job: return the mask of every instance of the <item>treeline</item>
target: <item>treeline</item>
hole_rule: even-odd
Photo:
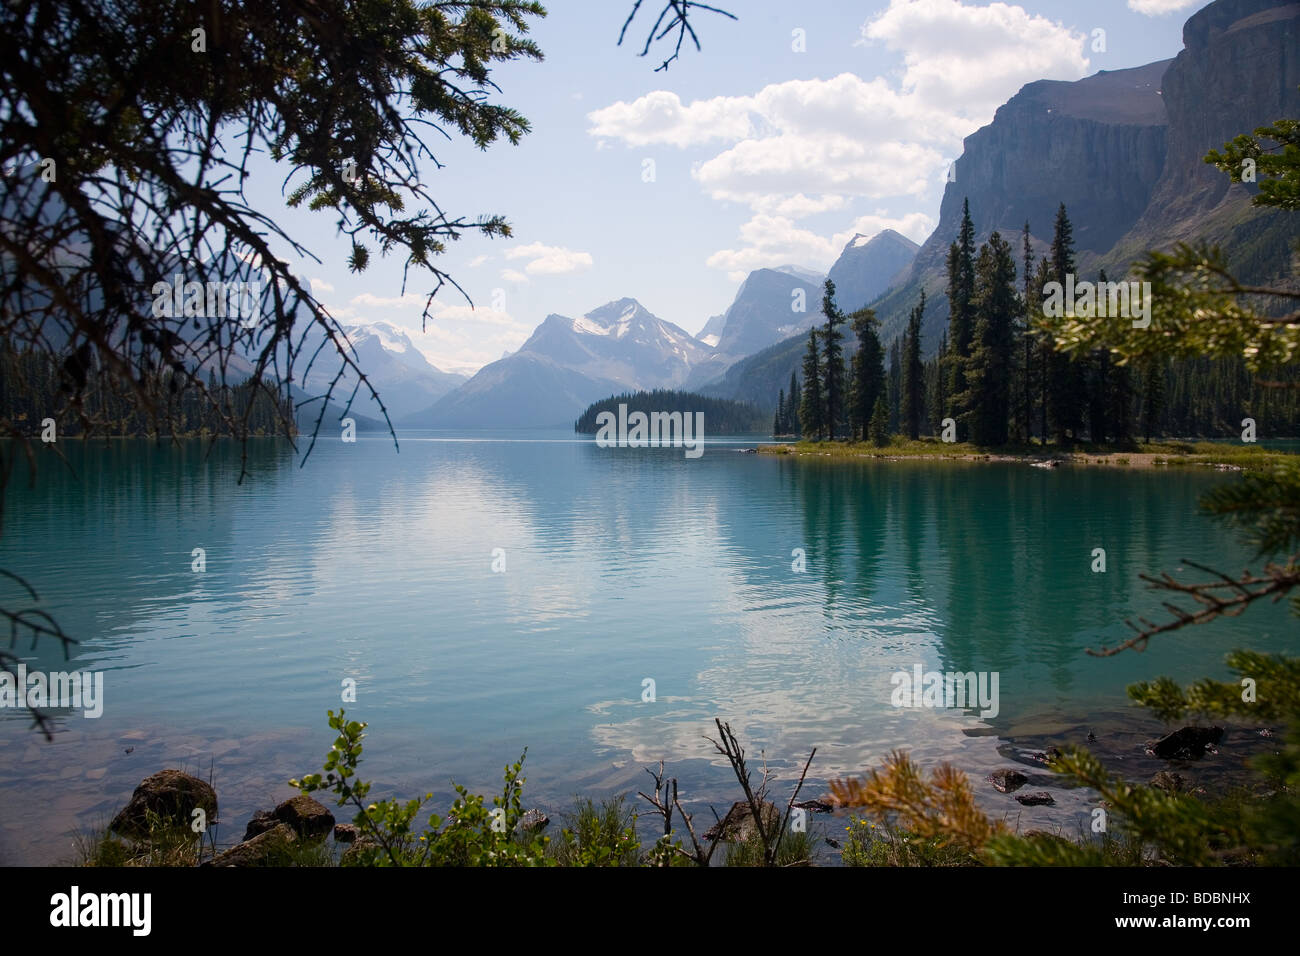
[[[246,421],[247,434],[254,436],[285,435],[285,422],[295,422],[293,403],[272,385],[260,386],[250,380],[236,385],[220,385],[212,371],[208,371],[205,396],[184,377],[169,371],[148,376],[141,386],[158,413],[155,421],[144,412],[137,396],[120,394],[107,376],[36,351],[0,346],[0,421],[10,422],[20,435],[41,436],[44,419],[55,418],[57,437],[74,437],[87,432],[115,437],[196,436],[241,436]]]
[[[873,309],[861,309],[846,317],[835,307],[833,282],[827,281],[823,308],[826,325],[811,330],[801,372],[779,393],[773,428],[775,435],[887,442],[889,434],[941,436],[945,418],[954,420],[957,440],[993,447],[1014,443],[1087,441],[1122,445],[1159,436],[1223,437],[1241,434],[1243,417],[1255,418],[1260,435],[1300,436],[1300,370],[1293,366],[1277,370],[1265,383],[1250,375],[1242,359],[1149,360],[1139,365],[1119,365],[1106,350],[1078,359],[1057,351],[1050,335],[1032,320],[1043,308],[1043,288],[1051,282],[1077,281],[1071,225],[1064,204],[1059,207],[1049,254],[1033,260],[1028,222],[1022,232],[1019,264],[1010,245],[996,230],[977,250],[967,202],[957,240],[951,244],[947,259],[948,324],[935,357],[922,361],[920,344],[925,295],[913,310],[903,334],[890,345],[887,373]],[[856,349],[846,369],[842,343],[846,324],[856,337]]]
[[[620,404],[626,405],[628,414],[639,411],[649,414],[653,412],[703,412],[708,434],[747,434],[764,433],[769,425],[766,413],[747,403],[708,397],[691,392],[663,389],[623,394],[604,399],[589,406],[575,422],[575,432],[594,434],[598,431],[596,420],[599,413],[607,411],[617,416]]]

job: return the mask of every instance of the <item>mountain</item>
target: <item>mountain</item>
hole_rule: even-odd
[[[957,238],[964,200],[968,200],[979,243],[996,228],[1019,254],[1021,229],[1028,220],[1034,256],[1046,252],[1059,203],[1065,202],[1073,225],[1079,273],[1088,277],[1102,267],[1115,279],[1148,249],[1169,249],[1175,242],[1202,238],[1222,245],[1231,267],[1249,281],[1269,281],[1286,274],[1289,244],[1300,235],[1300,218],[1249,205],[1254,187],[1230,184],[1226,175],[1203,162],[1204,155],[1240,134],[1282,118],[1300,116],[1300,4],[1275,0],[1217,0],[1187,19],[1183,33],[1185,49],[1175,58],[1127,70],[1104,71],[1077,81],[1030,82],[997,111],[992,122],[969,136],[942,199],[939,223],[894,285],[871,303],[882,323],[881,337],[886,345],[899,335],[923,288],[928,295],[922,346],[932,355],[947,321],[944,266],[948,246]],[[701,393],[774,406],[777,392],[799,368],[807,336],[795,336],[736,363]]]
[[[431,364],[414,344],[404,330],[386,322],[374,322],[345,326],[343,330],[356,353],[357,362],[379,394],[393,421],[425,408],[468,380],[466,375],[442,371]],[[301,384],[309,394],[322,394],[338,369],[339,359],[323,350],[322,357]],[[362,388],[353,404],[353,410],[370,417],[382,419],[380,408]],[[346,399],[355,383],[355,377],[339,381],[334,390],[335,400]],[[319,339],[321,333],[313,330],[312,335]],[[305,350],[303,355],[310,356],[312,350]]]
[[[830,269],[828,276],[835,284],[837,304],[846,315],[865,306],[888,289],[913,260],[919,248],[918,244],[891,229],[886,229],[873,237],[857,234],[847,243],[839,257]]]
[[[696,340],[711,348],[715,348],[720,340],[721,333],[725,324],[725,314],[720,314],[711,317],[697,336]]]
[[[742,283],[731,305],[724,314],[718,340],[713,353],[693,370],[687,382],[687,387],[696,388],[717,379],[733,363],[820,322],[824,275],[793,266],[754,270]]]
[[[1127,70],[1103,71],[1075,82],[1041,81],[1028,84],[997,111],[992,122],[969,136],[942,199],[939,222],[900,283],[874,303],[886,343],[899,334],[923,287],[928,293],[924,346],[932,354],[948,318],[943,276],[946,250],[959,231],[963,200],[968,198],[979,242],[997,228],[1019,253],[1019,234],[1026,220],[1030,223],[1034,255],[1042,255],[1050,241],[1057,206],[1064,201],[1072,221],[1080,274],[1089,275],[1104,267],[1113,279],[1149,249],[1169,249],[1176,241],[1201,238],[1220,244],[1245,279],[1262,280],[1285,271],[1288,242],[1300,233],[1296,217],[1249,206],[1252,187],[1230,184],[1226,175],[1203,162],[1204,154],[1238,135],[1281,118],[1300,116],[1300,4],[1275,0],[1217,0],[1187,19],[1183,33],[1185,49],[1175,58]]]
[[[405,417],[401,423],[411,427],[570,426],[582,409],[597,400],[618,392],[682,386],[694,366],[709,357],[709,349],[676,325],[656,317],[634,299],[624,298],[600,307],[577,319],[556,314],[548,315],[518,351],[484,367],[466,383],[422,411]]]

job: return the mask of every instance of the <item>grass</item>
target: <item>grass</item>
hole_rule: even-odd
[[[635,830],[636,813],[626,806],[622,795],[596,803],[590,798],[577,798],[572,810],[562,814],[562,832],[547,845],[547,852],[562,866],[611,866],[634,867],[638,865],[641,849]]]
[[[782,839],[776,862],[776,866],[809,866],[812,862],[814,843],[812,836],[806,832],[787,832]],[[725,857],[725,865],[731,867],[762,867],[764,858],[764,846],[755,828],[751,828],[751,832],[747,839],[728,844]]]
[[[851,818],[846,829],[848,837],[842,848],[842,858],[845,866],[864,867],[951,867],[980,865],[979,859],[973,854],[957,846],[947,845],[939,838],[924,839],[904,829],[890,829],[862,818]]]
[[[868,442],[824,441],[818,442],[800,441],[790,445],[762,445],[757,449],[761,454],[840,458],[926,459],[1012,461],[1056,459],[1082,464],[1148,467],[1175,465],[1227,465],[1252,470],[1295,459],[1295,454],[1270,450],[1257,445],[1198,441],[1158,441],[1119,445],[1082,443],[1071,445],[1020,443],[994,447],[983,447],[968,443],[945,443],[933,438],[912,440],[896,435],[884,447]]]

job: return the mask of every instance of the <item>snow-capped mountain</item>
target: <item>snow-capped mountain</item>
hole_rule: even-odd
[[[465,375],[443,371],[432,365],[415,345],[405,330],[386,322],[372,322],[345,326],[344,332],[356,353],[357,362],[379,394],[392,419],[396,420],[428,406],[466,381]],[[301,384],[305,391],[313,394],[326,388],[338,368],[338,359],[322,351],[322,357]],[[362,388],[352,407],[359,413],[375,418],[383,418],[379,408]],[[356,381],[352,378],[335,386],[335,398],[346,398]]]
[[[551,313],[534,331],[531,337],[514,353],[484,367],[473,378],[420,413],[406,417],[402,424],[418,427],[517,425],[521,426],[569,426],[589,403],[624,390],[680,387],[694,366],[708,357],[709,349],[675,324],[657,318],[634,299],[625,298],[606,304],[576,319]]]

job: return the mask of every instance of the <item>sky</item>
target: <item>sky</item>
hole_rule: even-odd
[[[320,260],[290,260],[342,323],[387,322],[406,330],[417,348],[439,369],[470,373],[518,348],[549,313],[576,317],[614,299],[633,296],[654,314],[695,334],[712,315],[724,312],[749,270],[787,264],[826,271],[852,236],[891,228],[921,243],[935,226],[948,167],[960,155],[963,138],[992,120],[996,108],[1034,79],[1069,80],[1173,57],[1182,49],[1181,26],[1202,0],[1112,0],[981,3],[958,0],[713,0],[739,19],[698,11],[695,24],[703,49],[688,45],[666,72],[654,70],[671,51],[668,40],[638,56],[661,0],[646,0],[621,48],[616,41],[633,0],[544,0],[549,15],[530,30],[546,59],[505,64],[494,71],[495,101],[521,110],[533,127],[517,146],[502,141],[481,152],[464,141],[429,138],[442,169],[425,162],[420,181],[453,217],[504,214],[515,232],[510,239],[461,238],[437,263],[469,293],[473,307],[454,289],[438,294],[434,320],[422,330],[420,317],[431,282],[413,271],[402,295],[402,258],[373,259],[365,273],[348,272],[349,241],[333,234],[334,216],[287,208],[282,200],[286,170],[266,160],[249,182],[248,194]]]

